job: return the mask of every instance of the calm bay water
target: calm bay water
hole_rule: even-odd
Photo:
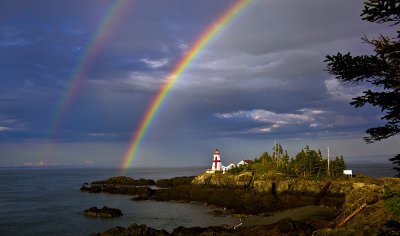
[[[393,164],[389,162],[385,163],[380,163],[360,162],[355,162],[353,163],[351,162],[346,164],[346,168],[349,169],[353,170],[353,174],[360,175],[366,175],[374,177],[393,177],[398,173],[394,170],[393,169],[394,165]]]
[[[90,182],[120,175],[119,170],[115,169],[64,169],[54,168],[50,169],[30,168],[0,168],[0,235],[87,235],[91,233],[98,232],[117,226],[125,227],[133,223],[146,224],[152,227],[169,231],[181,225],[186,227],[228,224],[233,225],[238,223],[237,219],[229,217],[216,217],[211,214],[212,209],[207,208],[200,204],[165,202],[141,201],[137,202],[131,201],[129,196],[85,193],[78,191],[83,182]],[[179,176],[190,176],[202,173],[206,168],[171,168],[169,169],[143,169],[129,170],[125,175],[135,178],[149,178],[154,180]],[[390,164],[362,163],[349,163],[347,169],[353,169],[353,173],[369,175],[374,177],[391,176],[395,174]],[[100,207],[105,206],[119,208],[123,211],[124,215],[118,218],[108,219],[86,217],[81,213],[84,209],[94,206]]]
[[[129,196],[105,194],[92,194],[78,191],[83,182],[90,182],[121,174],[115,169],[42,169],[0,168],[0,235],[87,235],[91,233],[98,232],[117,226],[125,227],[133,223],[146,224],[155,228],[163,228],[169,231],[181,225],[189,227],[196,226],[204,226],[226,224],[237,224],[238,220],[230,217],[216,217],[210,214],[212,210],[205,207],[201,204],[143,201],[137,202],[131,201]],[[147,178],[156,179],[195,175],[201,173],[205,168],[187,168],[183,169],[151,169],[129,170],[125,175],[135,178]],[[123,212],[124,216],[111,219],[105,219],[86,217],[81,213],[84,209],[94,206],[100,207],[105,206],[120,208]]]

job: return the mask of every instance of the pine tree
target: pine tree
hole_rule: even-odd
[[[259,158],[261,163],[265,165],[266,164],[273,161],[272,160],[272,159],[268,152],[264,152]]]
[[[398,174],[394,177],[400,177],[400,154],[396,155],[395,157],[388,159],[393,162],[394,165],[398,165],[392,168],[397,171],[398,171]]]
[[[353,56],[349,53],[342,55],[341,53],[331,56],[326,56],[327,70],[330,74],[334,75],[339,82],[356,84],[365,83],[372,85],[368,90],[364,91],[362,96],[355,97],[350,104],[357,108],[369,104],[379,107],[384,114],[380,118],[387,123],[382,126],[370,128],[366,130],[367,136],[363,139],[368,143],[379,141],[390,137],[400,133],[400,48],[400,31],[397,31],[397,37],[389,37],[381,35],[379,38],[371,40],[366,37],[362,38],[364,42],[370,45],[374,48],[374,55],[369,55]],[[398,0],[368,0],[364,2],[364,9],[361,14],[363,20],[378,23],[390,22],[392,27],[400,24],[400,4]],[[389,160],[398,161],[397,156]],[[400,168],[394,168],[398,170],[400,176]],[[393,164],[400,164],[394,162]]]

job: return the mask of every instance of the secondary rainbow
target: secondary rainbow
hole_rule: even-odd
[[[184,57],[178,63],[167,77],[165,81],[158,91],[142,119],[136,132],[123,159],[122,170],[125,170],[129,167],[137,152],[140,144],[147,130],[164,99],[175,83],[182,75],[191,62],[208,43],[212,39],[224,28],[244,9],[253,1],[251,0],[239,0],[234,3],[225,11],[206,29],[196,41]]]
[[[86,71],[90,66],[94,59],[101,50],[101,49],[111,34],[112,30],[119,20],[124,14],[126,10],[130,9],[129,5],[134,1],[128,0],[119,0],[113,2],[97,27],[95,32],[87,44],[82,55],[73,69],[67,85],[56,108],[49,128],[48,139],[51,139],[56,129],[59,125],[82,84],[84,80]]]

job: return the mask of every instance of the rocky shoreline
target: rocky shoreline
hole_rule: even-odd
[[[107,230],[102,233],[95,233],[90,236],[104,236],[135,235],[158,236],[177,236],[200,235],[206,236],[209,235],[312,235],[313,229],[308,225],[298,221],[294,221],[290,219],[285,219],[273,224],[265,225],[260,225],[249,227],[245,227],[235,228],[231,226],[224,225],[220,226],[211,226],[206,228],[196,227],[184,228],[186,227],[181,227],[175,228],[170,234],[165,230],[160,230],[152,228],[142,224],[143,225],[132,224],[126,228],[122,227],[117,227]]]
[[[157,232],[148,227],[130,226],[126,229],[119,227],[98,235],[229,235],[243,235],[247,232],[263,232],[268,235],[310,235],[312,231],[316,235],[337,235],[345,229],[350,233],[346,235],[378,235],[388,220],[400,221],[400,217],[390,212],[384,201],[400,194],[400,180],[394,178],[378,179],[366,177],[330,179],[315,179],[297,178],[271,173],[256,177],[250,172],[246,172],[239,175],[207,174],[205,173],[195,177],[180,177],[155,181],[153,185],[142,186],[136,186],[132,183],[139,183],[123,177],[113,178],[112,184],[108,181],[97,181],[89,185],[82,186],[81,191],[96,193],[102,192],[114,194],[125,194],[132,195],[134,200],[201,202],[207,205],[213,205],[225,209],[222,214],[237,214],[260,215],[259,223],[243,225],[234,230],[229,227],[187,228],[180,227],[171,233],[160,231],[155,234],[142,233],[145,232]],[[288,222],[288,218],[274,223],[262,217],[267,217],[275,212],[315,205],[320,205],[330,209],[331,213],[322,219],[312,215],[305,219],[295,220],[291,219],[289,226],[285,226],[282,222]],[[334,218],[361,199],[367,205],[359,215],[340,229],[330,229],[340,222],[335,222]],[[276,228],[282,227],[289,229],[285,234]],[[124,180],[123,183],[129,182],[131,185],[118,183],[117,179]],[[148,180],[141,180],[142,183],[153,183]],[[132,231],[141,233],[137,234],[128,233]]]

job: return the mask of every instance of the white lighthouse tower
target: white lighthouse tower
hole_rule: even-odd
[[[211,170],[215,172],[216,171],[220,171],[224,170],[222,168],[220,156],[220,153],[218,149],[215,149],[213,156],[212,166]]]

